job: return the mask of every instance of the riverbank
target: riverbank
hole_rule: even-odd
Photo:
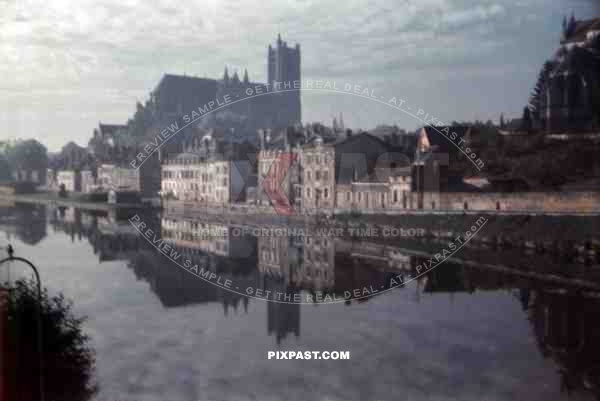
[[[174,200],[164,201],[163,207],[158,208],[167,211],[186,214],[229,215],[252,215],[280,217],[284,220],[306,221],[322,218],[324,214],[328,214],[335,218],[345,218],[350,215],[355,216],[470,216],[480,215],[509,216],[600,216],[600,210],[586,208],[565,210],[561,209],[554,210],[540,209],[509,209],[495,208],[491,206],[483,208],[475,208],[461,209],[457,208],[439,209],[387,209],[383,208],[373,209],[353,209],[337,208],[332,211],[322,209],[305,211],[288,215],[278,215],[273,207],[246,204],[216,205],[196,204],[188,202]],[[44,204],[54,206],[70,206],[85,209],[103,210],[128,209],[148,209],[147,205],[136,203],[126,203],[110,204],[106,202],[98,202],[90,201],[85,193],[71,193],[65,198],[59,197],[56,192],[40,192],[28,194],[14,194],[0,192],[0,200],[14,202]]]
[[[70,194],[65,198],[59,197],[57,193],[51,192],[39,192],[28,194],[12,194],[0,193],[0,199],[4,202],[39,204],[48,205],[46,206],[74,207],[85,210],[97,210],[106,211],[120,209],[141,209],[145,207],[140,204],[110,204],[106,202],[95,202],[85,199],[84,194]]]

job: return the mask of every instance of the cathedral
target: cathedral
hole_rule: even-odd
[[[600,126],[598,110],[600,102],[600,17],[588,20],[576,20],[573,15],[570,20],[564,19],[561,45],[552,59],[546,62],[542,71],[539,98],[535,106],[536,112],[534,116],[539,127],[550,131],[565,130],[597,130]]]
[[[268,69],[268,84],[249,81],[247,70],[241,78],[236,71],[232,76],[226,68],[221,79],[211,79],[188,76],[165,74],[151,95],[151,102],[154,108],[154,114],[158,121],[167,125],[180,120],[183,116],[216,99],[223,99],[227,94],[233,103],[199,118],[193,128],[222,130],[226,132],[230,142],[249,142],[255,144],[257,140],[257,130],[266,128],[279,129],[301,124],[301,102],[299,90],[274,89],[274,82],[291,82],[300,80],[300,44],[290,47],[279,35],[275,46],[269,45],[267,61]],[[261,87],[261,92],[269,94],[247,98],[246,90],[250,88],[257,92],[256,87]],[[240,97],[245,99],[236,102]]]

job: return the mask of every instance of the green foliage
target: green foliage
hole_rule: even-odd
[[[538,120],[540,119],[542,110],[543,98],[546,94],[547,85],[548,77],[549,73],[552,68],[552,64],[550,61],[546,61],[543,66],[539,73],[537,81],[532,91],[529,101],[529,107],[531,110],[533,119]]]
[[[12,181],[12,168],[5,154],[1,153],[0,154],[0,183],[7,183]]]
[[[35,281],[18,280],[10,287],[5,308],[8,339],[10,349],[14,352],[11,356],[15,357],[15,366],[7,372],[10,376],[9,395],[7,399],[37,399],[39,392],[36,385],[39,377],[38,318],[41,316],[45,395],[45,400],[79,401],[91,400],[97,389],[92,379],[94,371],[95,357],[94,352],[88,345],[89,337],[83,333],[82,326],[85,319],[73,315],[72,303],[66,300],[64,295],[50,296],[47,290],[43,290],[39,300]]]
[[[522,126],[521,128],[525,130],[530,130],[532,127],[532,121],[530,108],[526,106],[523,110],[522,121]]]
[[[28,140],[22,140],[10,145],[7,150],[6,157],[13,169],[34,171],[34,170],[46,172],[48,164],[47,149],[39,142],[33,139]]]

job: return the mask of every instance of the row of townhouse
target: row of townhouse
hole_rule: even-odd
[[[231,161],[223,160],[204,160],[197,156],[186,154],[180,154],[173,158],[163,160],[162,164],[161,195],[166,196],[172,196],[180,200],[217,204],[227,204],[231,202],[232,196],[230,181]]]
[[[271,132],[258,132],[265,135],[254,163],[199,156],[192,153],[184,153],[162,160],[161,182],[162,196],[172,196],[180,200],[220,205],[234,203],[244,200],[263,206],[287,207],[283,210],[331,212],[335,210],[392,209],[406,209],[423,208],[423,203],[438,204],[435,199],[425,200],[420,194],[433,189],[444,190],[448,180],[449,162],[431,155],[435,153],[449,154],[452,144],[439,133],[424,128],[418,136],[416,151],[409,154],[394,147],[373,135],[364,133],[325,140],[316,134],[302,143],[291,144],[285,132],[279,138],[272,138]],[[254,196],[247,199],[239,194],[244,191],[253,192]],[[250,182],[249,177],[256,177],[255,188]],[[462,138],[467,131],[463,130],[456,136]],[[450,158],[459,153],[455,150]]]
[[[325,143],[319,138],[306,145],[299,159],[301,175],[301,179],[295,190],[301,197],[301,201],[296,203],[302,210],[361,209],[390,208],[411,208],[412,167],[409,157],[395,150],[378,138],[367,133],[363,133],[330,143]]]
[[[48,169],[47,176],[47,184],[49,189],[58,191],[62,188],[68,192],[79,192],[83,193],[117,191],[139,192],[141,185],[139,170],[126,167],[121,167],[110,164],[103,164],[94,171],[89,169],[79,170],[56,170]]]
[[[296,211],[330,211],[334,209],[408,208],[412,206],[411,188],[412,182],[412,173],[411,158],[395,149],[375,136],[364,133],[325,142],[320,136],[315,136],[302,146],[273,148],[261,150],[258,156],[258,192],[263,196],[258,196],[257,203],[263,205],[291,204]]]

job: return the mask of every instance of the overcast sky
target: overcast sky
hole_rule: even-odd
[[[0,0],[0,77],[0,116],[3,127],[0,138],[37,138],[54,152],[71,139],[84,146],[99,122],[123,124],[134,111],[136,100],[144,101],[164,72],[220,78],[226,64],[234,68],[248,68],[251,81],[266,82],[266,45],[274,42],[279,31],[289,44],[301,43],[303,79],[321,79],[368,87],[384,97],[396,96],[444,121],[498,118],[500,112],[517,117],[524,106],[542,63],[552,55],[558,44],[562,16],[574,11],[577,18],[600,16],[598,0],[391,0],[320,0],[289,1],[248,0],[141,1],[133,0]],[[377,103],[347,95],[303,91],[303,120],[331,123],[331,115],[342,112],[347,126],[369,128],[381,123],[394,123],[413,130],[420,124],[414,118]]]

